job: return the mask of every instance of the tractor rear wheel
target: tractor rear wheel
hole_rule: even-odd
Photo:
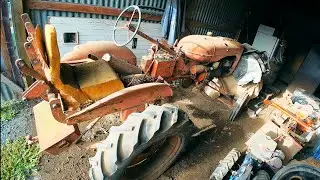
[[[102,143],[97,146],[97,152],[95,156],[90,159],[91,169],[90,167],[89,174],[90,178],[95,180],[106,179],[156,179],[169,168],[185,148],[189,140],[194,129],[193,125],[184,112],[177,109],[179,108],[167,104],[160,106],[150,105],[146,110],[141,113],[134,113],[130,114],[125,122],[121,125],[110,128],[109,135]]]

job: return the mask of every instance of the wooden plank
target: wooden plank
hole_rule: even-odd
[[[4,33],[3,24],[1,21],[1,27],[0,25],[1,31],[1,52],[2,56],[4,59],[5,64],[6,68],[4,68],[8,71],[6,73],[10,79],[14,79],[13,76],[13,72],[11,63],[8,49]],[[1,18],[2,20],[2,16],[1,14]]]
[[[66,11],[71,12],[89,13],[103,15],[117,16],[121,13],[121,9],[117,8],[113,8],[100,6],[89,5],[85,4],[67,3],[56,2],[42,1],[28,0],[27,4],[27,8],[31,9],[46,10]],[[142,14],[142,19],[145,20],[157,21],[161,21],[162,17],[163,16],[158,16],[146,14]],[[124,17],[130,18],[131,17],[131,13],[129,11],[128,13],[124,13],[123,16]],[[133,17],[137,19],[137,16]]]
[[[14,64],[17,57],[14,44],[11,30],[10,25],[10,14],[9,10],[8,3],[7,1],[0,1],[2,2],[1,13],[1,27],[3,28],[4,42],[6,43],[10,61],[12,72],[12,80],[20,86],[23,87],[24,85],[23,80],[21,77],[20,71],[18,69]]]
[[[19,58],[24,60],[26,64],[30,67],[31,67],[31,63],[26,53],[24,48],[24,44],[26,41],[26,33],[24,25],[20,17],[23,12],[23,6],[22,1],[13,1],[12,0],[11,5],[12,23],[13,25],[15,40],[14,44],[15,43],[18,55]],[[26,77],[24,80],[25,86],[27,87],[33,83],[33,81],[31,77]]]
[[[23,89],[19,86],[17,85],[1,73],[1,82],[6,84],[7,85],[14,91],[18,93],[22,93],[23,91]]]

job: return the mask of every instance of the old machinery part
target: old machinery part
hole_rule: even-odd
[[[281,112],[285,114],[295,121],[302,127],[304,131],[309,131],[309,132],[313,130],[314,129],[302,120],[297,117],[296,115],[291,112],[287,110],[281,106],[267,99],[271,96],[269,96],[262,102],[266,105],[270,105],[281,111]]]
[[[240,179],[247,180],[251,179],[252,172],[256,165],[256,160],[254,159],[253,158],[250,153],[247,153],[241,165],[237,171],[233,171],[232,174],[229,179],[232,180],[238,180]]]
[[[204,88],[204,90],[205,94],[209,96],[210,98],[215,99],[219,97],[220,96],[220,92],[217,90],[208,85],[207,84]]]
[[[165,98],[173,95],[173,91],[169,85],[162,83],[147,83],[129,87],[116,92],[108,96],[73,114],[68,117],[66,123],[70,124],[74,124],[92,119],[112,113],[129,109],[145,104],[151,103],[157,100]]]
[[[117,19],[113,29],[113,42],[118,46],[124,46],[131,42],[133,38],[134,38],[137,33],[138,30],[140,26],[141,20],[141,12],[139,7],[135,5],[131,5],[124,9],[120,14]],[[116,40],[116,31],[120,29],[124,29],[127,30],[128,35],[127,39],[128,38],[124,43],[118,43],[120,42]],[[117,26],[119,22],[122,17],[120,17],[130,9],[133,9],[133,11],[128,23],[121,27],[117,27]],[[138,20],[137,24],[135,28],[135,32],[134,30],[133,33],[130,37],[130,32],[129,27],[132,26],[131,23],[134,17],[136,17],[135,14],[136,10],[138,13]]]
[[[48,79],[53,85],[56,89],[58,89],[60,93],[68,107],[79,107],[80,105],[85,103],[90,100],[90,99],[87,94],[86,94],[79,89],[74,87],[67,84],[64,84],[61,79],[61,72],[60,55],[58,47],[57,38],[57,34],[54,26],[52,25],[47,24],[46,26],[45,24],[45,39],[47,54],[49,62],[50,67],[49,68],[50,79]]]
[[[65,147],[71,144],[75,140],[79,137],[80,133],[79,129],[78,129],[77,125],[69,125],[58,122],[53,116],[50,111],[50,105],[47,101],[42,101],[33,107],[34,114],[37,133],[39,140],[40,151],[46,151],[52,154],[57,154],[65,149]]]
[[[237,65],[241,57],[242,53],[244,49],[242,45],[238,42],[232,39],[223,37],[214,37],[203,35],[190,35],[181,39],[178,44],[176,49],[182,52],[187,57],[194,61],[206,63],[211,62],[215,62],[220,60],[223,58],[231,56],[235,56],[236,58],[231,68],[231,72],[233,72]]]
[[[178,53],[177,53],[166,44],[158,41],[154,39],[142,32],[138,30],[137,33],[140,36],[149,41],[153,44],[169,53],[171,55],[177,56]],[[130,25],[129,28],[132,32],[136,32],[137,29],[134,26]]]
[[[316,180],[320,179],[320,169],[316,167],[305,164],[302,164],[292,163],[279,170],[273,177],[272,180]]]
[[[241,152],[238,150],[234,148],[228,154],[223,160],[219,162],[219,164],[211,175],[210,178],[210,180],[222,180],[236,163],[240,157],[241,156]]]
[[[45,100],[48,101],[47,93],[50,88],[49,87],[46,83],[47,82],[40,80],[36,80],[32,85],[28,87],[28,89],[23,92],[22,96],[23,100],[30,100],[35,99],[39,97],[40,97]]]
[[[146,110],[141,113],[134,113],[128,116],[127,120],[122,125],[111,127],[109,132],[109,136],[97,146],[97,152],[95,156],[89,159],[91,166],[89,173],[90,179],[94,180],[101,179],[157,179],[163,172],[169,168],[172,164],[183,151],[194,129],[192,124],[185,113],[181,111],[176,107],[168,104],[160,106],[151,105]]]
[[[24,45],[27,54],[35,71],[36,71],[42,75],[45,76],[45,71],[46,70],[43,70],[48,68],[47,63],[47,61],[44,54],[44,49],[42,33],[39,25],[34,28],[33,24],[32,24],[28,14],[27,15],[26,13],[21,15],[21,18],[24,25],[26,29],[28,34],[27,41]]]
[[[190,73],[194,75],[206,72],[208,71],[208,68],[206,66],[202,65],[194,65],[190,67]]]
[[[128,87],[141,84],[155,82],[156,80],[152,77],[148,75],[144,74],[133,74],[135,75],[121,76],[120,78],[125,87]]]
[[[247,103],[249,98],[249,94],[248,93],[244,93],[243,95],[238,98],[236,102],[236,106],[233,109],[228,119],[228,120],[232,122],[235,119],[242,109],[246,104]]]
[[[61,63],[70,63],[74,64],[78,63],[77,61],[88,58],[88,55],[91,54],[101,59],[105,54],[110,54],[113,58],[125,61],[130,64],[135,65],[137,64],[137,60],[135,55],[130,49],[125,46],[120,47],[115,44],[114,42],[110,41],[93,41],[91,42],[87,42],[87,43],[75,46],[72,51],[64,55],[61,60]]]
[[[142,74],[142,70],[140,68],[125,61],[120,59],[118,59],[114,57],[109,54],[104,54],[106,55],[103,55],[102,59],[108,62],[108,63],[113,69],[113,70],[121,75],[127,75],[138,74]]]
[[[46,78],[39,73],[33,69],[27,66],[27,65],[24,60],[20,59],[17,59],[15,63],[18,69],[25,75],[31,76],[32,77],[38,80],[42,80],[46,81]]]

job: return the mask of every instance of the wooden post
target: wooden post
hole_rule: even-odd
[[[109,7],[99,6],[85,4],[71,3],[61,2],[41,1],[31,0],[27,0],[26,2],[27,8],[31,9],[46,10],[66,11],[71,12],[77,12],[90,13],[103,15],[118,16],[121,12],[122,10],[118,8],[113,8]],[[141,18],[144,20],[159,21],[161,21],[162,17],[163,16],[159,16],[147,14],[142,14]],[[121,16],[125,17],[130,18],[132,14],[130,12],[126,12]],[[138,16],[134,16],[135,19]]]
[[[17,49],[18,57],[19,59],[23,59],[28,66],[31,67],[31,64],[29,59],[26,53],[24,48],[24,44],[26,41],[26,33],[25,28],[20,16],[23,14],[23,1],[21,0],[13,0],[15,1],[11,1],[11,7],[12,21],[14,32],[15,40],[15,44]],[[24,83],[26,87],[27,87],[33,83],[33,81],[31,77],[27,76],[24,80]]]
[[[9,60],[6,61],[10,61],[12,72],[12,80],[18,84],[19,86],[24,87],[24,84],[21,77],[21,74],[17,67],[14,66],[16,58],[17,58],[15,50],[11,32],[9,14],[8,5],[6,0],[2,0],[1,3],[1,27],[3,30],[4,42],[6,45],[9,56]]]
[[[4,33],[3,24],[2,22],[1,24],[1,28],[0,26],[1,30],[1,54],[4,59],[5,64],[6,68],[5,67],[6,71],[6,74],[9,78],[13,80],[14,79],[13,75],[13,71],[12,66],[10,61],[10,57],[6,41]],[[1,14],[1,20],[2,18],[2,12]]]

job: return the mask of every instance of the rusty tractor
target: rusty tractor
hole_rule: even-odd
[[[227,66],[228,74],[232,73],[240,60],[244,49],[242,45],[233,39],[203,35],[192,35],[184,37],[172,47],[162,42],[153,39],[139,30],[141,19],[141,13],[138,6],[129,6],[119,16],[114,27],[113,42],[105,41],[98,41],[76,46],[73,51],[61,58],[57,42],[57,34],[54,26],[49,24],[45,25],[43,34],[39,25],[33,26],[27,14],[21,16],[28,35],[24,48],[32,64],[32,68],[28,67],[24,61],[20,59],[16,60],[16,65],[23,74],[34,77],[36,81],[23,93],[23,98],[27,100],[42,98],[41,102],[34,107],[35,119],[41,152],[46,151],[53,154],[58,154],[78,138],[80,134],[77,124],[86,121],[93,120],[111,113],[120,112],[123,123],[120,127],[111,127],[109,137],[98,145],[96,156],[90,159],[91,168],[89,174],[92,179],[119,179],[123,177],[137,179],[153,179],[161,175],[173,162],[182,151],[193,128],[192,124],[186,115],[176,107],[166,104],[161,106],[149,105],[173,95],[170,83],[177,80],[190,80],[198,84],[206,83],[211,71],[220,66]],[[126,46],[137,34],[146,39],[152,43],[150,53],[143,57],[140,69],[135,56]],[[234,107],[235,101],[232,97],[236,97],[237,92],[232,92],[227,88],[237,86],[230,76],[220,77],[222,84],[218,92],[222,102]],[[131,19],[124,26],[118,27],[122,14],[133,8]],[[117,30],[127,30],[129,35],[127,41],[121,44],[116,37]],[[224,63],[227,57],[234,57],[231,62]],[[137,19],[137,25],[133,25],[133,19]]]

